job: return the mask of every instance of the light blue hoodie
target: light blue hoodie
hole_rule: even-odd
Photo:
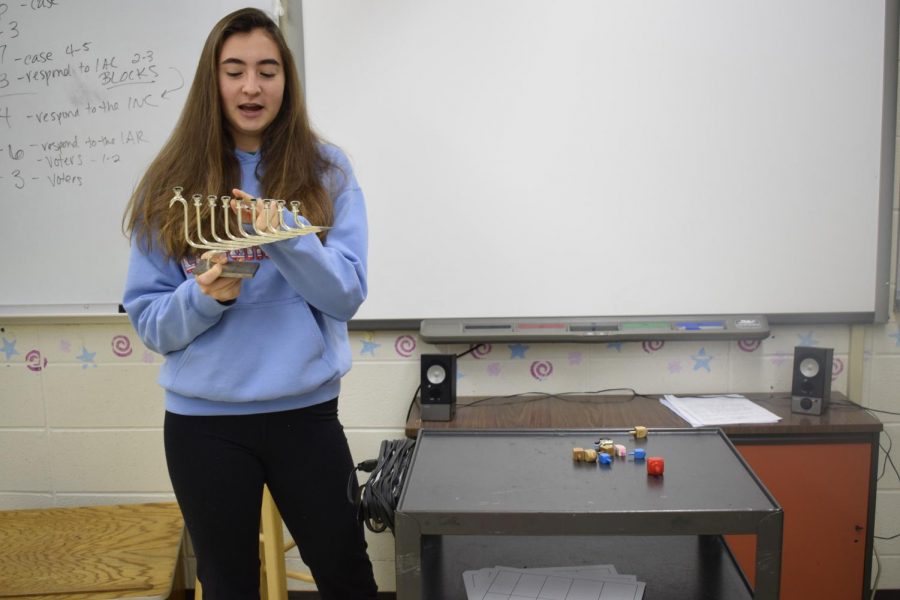
[[[336,166],[324,178],[334,204],[334,222],[323,245],[316,235],[306,235],[265,245],[255,253],[263,258],[255,277],[242,281],[241,292],[235,303],[226,306],[201,292],[192,275],[193,264],[172,261],[155,248],[145,254],[133,240],[123,303],[135,330],[147,347],[165,356],[158,383],[166,390],[166,410],[183,415],[217,415],[273,412],[315,405],[339,396],[341,377],[351,368],[351,358],[346,323],[356,312],[367,295],[367,224],[364,199],[345,154],[330,145],[320,149]],[[236,151],[242,170],[241,189],[257,198],[262,195],[255,172],[260,159],[257,155]]]

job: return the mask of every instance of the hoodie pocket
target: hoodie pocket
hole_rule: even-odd
[[[300,396],[316,389],[338,377],[341,373],[327,360],[326,346],[322,331],[309,306],[301,297],[285,301],[247,305],[236,305],[224,313],[220,322],[193,341],[172,364],[168,360],[159,381],[163,386],[180,395],[220,401],[243,402]]]

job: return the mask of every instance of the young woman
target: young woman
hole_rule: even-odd
[[[243,9],[224,17],[208,35],[182,115],[172,135],[143,176],[128,205],[124,226],[133,243],[123,305],[145,345],[166,357],[159,377],[166,399],[164,434],[168,471],[194,547],[205,599],[259,597],[258,529],[263,485],[267,485],[324,599],[376,598],[376,587],[362,529],[345,488],[354,464],[336,411],[341,379],[352,365],[346,325],[366,296],[367,224],[363,197],[345,155],[320,141],[310,130],[291,53],[274,22],[258,9]],[[195,276],[198,257],[184,239],[184,214],[180,206],[168,208],[176,185],[188,194],[302,200],[304,218],[329,230],[256,247],[249,256],[261,264],[253,279],[222,277],[222,263],[248,256],[213,255],[213,268]],[[234,211],[216,210],[220,232],[226,217],[237,228]],[[201,222],[208,229],[209,209],[204,206]],[[192,206],[188,226],[197,230]]]

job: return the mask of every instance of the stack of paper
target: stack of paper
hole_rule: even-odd
[[[617,573],[614,565],[591,565],[585,566],[522,569],[499,566],[477,570],[465,571],[463,574],[468,600],[638,600],[643,598],[645,583],[636,581],[636,576]]]
[[[778,422],[781,418],[751,401],[741,394],[722,395],[691,397],[677,397],[673,395],[666,395],[659,401],[687,421],[694,427],[733,424],[770,423]]]

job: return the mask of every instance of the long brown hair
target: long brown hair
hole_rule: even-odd
[[[168,208],[175,186],[183,187],[186,198],[198,193],[202,195],[229,195],[232,189],[240,186],[240,168],[234,153],[235,144],[227,127],[219,96],[218,63],[221,49],[226,39],[236,33],[247,33],[257,29],[263,30],[279,47],[285,75],[284,97],[279,113],[263,133],[259,178],[262,192],[266,197],[302,201],[303,213],[312,224],[330,226],[333,222],[333,206],[321,178],[330,165],[318,148],[321,141],[310,127],[293,57],[276,24],[263,11],[246,7],[222,18],[210,32],[200,56],[195,76],[179,120],[171,135],[145,173],[131,196],[123,220],[123,230],[147,250],[155,243],[167,256],[180,260],[195,252],[184,240],[184,216],[180,207]],[[200,220],[208,236],[209,223],[208,210],[205,201]],[[196,232],[196,218],[193,208],[189,211],[189,227]],[[218,210],[217,214],[220,218],[225,211]],[[223,231],[219,222],[216,230]]]

